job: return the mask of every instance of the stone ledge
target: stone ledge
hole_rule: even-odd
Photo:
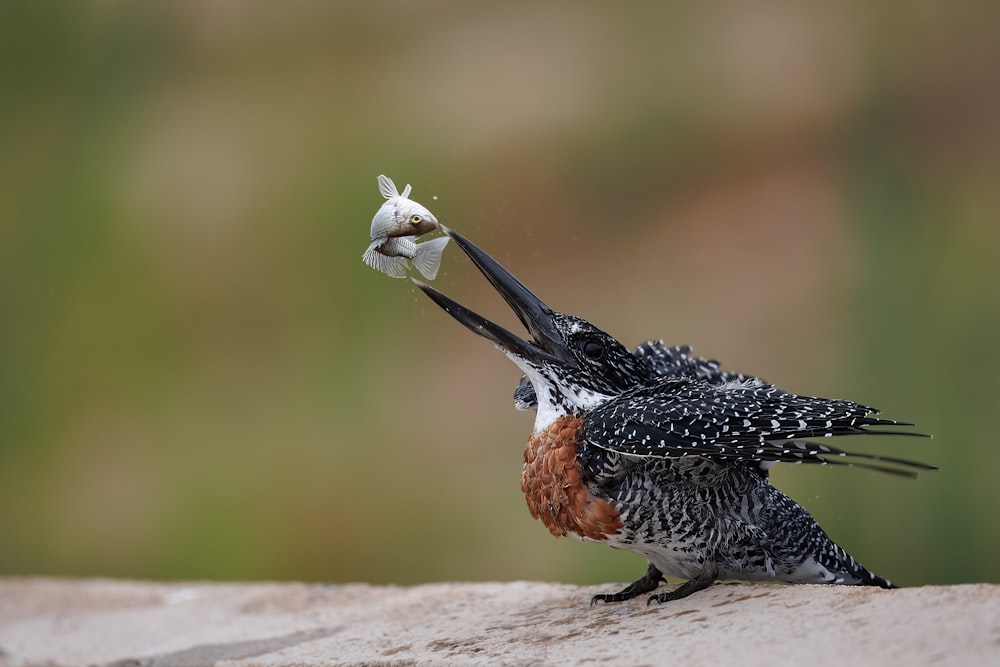
[[[0,578],[0,667],[63,667],[89,665],[125,667],[375,665],[457,664],[530,665],[597,663],[612,665],[670,664],[683,665],[906,665],[923,664],[1000,665],[1000,585],[931,586],[890,591],[857,587],[718,584],[691,597],[660,606],[647,607],[644,600],[590,607],[589,596],[610,587],[581,587],[543,583],[445,583],[406,587],[364,585],[169,583],[38,578]]]

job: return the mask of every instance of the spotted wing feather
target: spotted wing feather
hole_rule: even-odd
[[[662,340],[651,340],[638,345],[631,353],[647,367],[652,375],[659,378],[671,378],[685,376],[700,378],[712,384],[723,384],[729,382],[753,379],[753,376],[735,372],[722,370],[717,360],[694,356],[692,348],[688,345],[665,346]]]
[[[908,424],[873,417],[877,410],[851,401],[816,398],[794,395],[756,380],[716,385],[695,378],[667,379],[651,387],[641,387],[610,401],[589,413],[584,435],[589,444],[629,456],[664,458],[699,456],[720,461],[828,463],[844,463],[904,474],[913,474],[883,465],[855,462],[849,459],[867,459],[906,467],[925,468],[929,466],[907,460],[846,451],[827,445],[804,441],[809,438],[882,433],[920,435],[909,431],[868,430],[869,427],[904,426]]]

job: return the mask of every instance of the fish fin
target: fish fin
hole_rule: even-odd
[[[412,260],[413,264],[426,279],[431,280],[435,279],[440,265],[443,250],[449,241],[449,237],[440,237],[423,243],[417,244],[416,254]]]
[[[407,184],[404,189],[402,193],[401,192],[400,197],[404,199],[408,198],[411,191],[411,185]]]
[[[380,244],[376,242],[369,246],[362,258],[364,262],[373,268],[394,278],[405,278],[408,265],[406,258],[402,257],[393,257],[387,256],[379,252],[378,248]]]
[[[399,196],[398,191],[393,181],[388,177],[384,175],[379,175],[377,178],[379,189],[384,198],[388,200]]]
[[[376,262],[377,248],[383,242],[380,240],[376,240],[371,243],[362,256],[363,261],[370,266],[374,267],[374,262]]]

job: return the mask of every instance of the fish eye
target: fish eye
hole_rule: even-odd
[[[604,355],[604,346],[600,342],[593,340],[585,340],[580,343],[579,348],[585,356],[591,359],[598,360]]]
[[[418,214],[414,214],[410,216],[409,222],[414,225],[418,225],[423,221],[423,217]]]

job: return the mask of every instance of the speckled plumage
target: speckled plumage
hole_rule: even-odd
[[[666,576],[686,579],[678,588],[649,598],[661,602],[686,596],[721,579],[892,586],[889,582],[864,568],[825,534],[806,510],[770,484],[765,469],[776,462],[851,464],[906,475],[932,466],[897,458],[852,453],[807,439],[901,431],[883,429],[910,425],[877,418],[875,409],[852,401],[799,396],[765,383],[761,378],[720,370],[718,363],[692,356],[688,347],[667,348],[658,342],[645,343],[632,351],[584,319],[551,310],[484,252],[453,230],[445,230],[489,279],[526,326],[532,338],[523,340],[420,282],[420,287],[460,323],[494,343],[521,369],[525,376],[515,393],[516,406],[538,410],[526,450],[522,483],[531,513],[557,535],[570,534],[642,554],[648,561],[647,573],[621,592],[595,596],[594,601],[621,601],[655,590]]]
[[[723,384],[728,382],[755,379],[760,379],[740,373],[722,370],[718,361],[692,355],[693,349],[687,345],[678,345],[667,347],[662,340],[649,340],[632,349],[632,355],[646,368],[650,375],[661,378],[694,377],[700,378],[712,384]],[[520,410],[533,410],[537,408],[537,399],[533,387],[526,376],[522,376],[514,392],[514,406]]]
[[[719,579],[774,580],[801,583],[839,583],[890,586],[888,581],[868,571],[829,538],[804,508],[772,486],[753,463],[737,462],[723,463],[694,455],[673,459],[637,458],[585,445],[579,455],[583,475],[593,495],[607,499],[619,509],[623,529],[603,541],[612,546],[640,553],[665,576],[693,579],[713,567]]]

